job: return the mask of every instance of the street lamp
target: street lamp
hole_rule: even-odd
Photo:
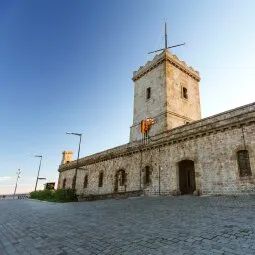
[[[79,140],[78,154],[77,158],[77,162],[75,172],[73,184],[73,187],[72,187],[75,191],[76,185],[77,173],[78,167],[78,163],[80,152],[80,147],[81,143],[82,133],[76,133],[70,132],[66,132],[66,134],[74,135],[79,136],[80,139]]]
[[[34,157],[36,157],[40,158],[40,160],[38,172],[36,180],[35,188],[35,192],[37,188],[37,185],[39,178],[40,169],[41,167],[42,155],[34,155]]]
[[[20,177],[20,173],[21,173],[20,169],[18,169],[17,176],[17,178],[14,192],[13,196],[13,200],[14,199],[16,192],[18,181],[18,180]]]

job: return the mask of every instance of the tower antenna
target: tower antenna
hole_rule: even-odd
[[[167,24],[165,21],[165,49],[167,49]]]
[[[167,24],[165,21],[165,48],[160,49],[158,50],[152,51],[147,54],[149,54],[161,51],[172,48],[182,46],[186,44],[184,43],[175,45],[168,47],[167,42]]]

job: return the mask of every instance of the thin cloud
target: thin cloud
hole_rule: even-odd
[[[13,178],[12,176],[0,176],[0,181],[5,181],[9,180]]]

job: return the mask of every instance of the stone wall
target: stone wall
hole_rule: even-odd
[[[179,188],[179,170],[178,163],[183,160],[188,159],[194,161],[196,185],[197,191],[201,194],[230,194],[255,191],[254,179],[255,175],[255,103],[248,105],[183,126],[176,128],[172,130],[153,137],[148,144],[142,144],[139,142],[130,143],[93,155],[80,159],[76,187],[79,194],[89,195],[92,194],[106,194],[115,192],[115,175],[118,170],[123,169],[126,173],[125,191],[144,190],[145,194],[151,195],[156,194],[178,194]],[[252,173],[252,177],[239,177],[236,153],[237,151],[246,148],[249,152]],[[67,186],[71,187],[72,179],[74,175],[75,167],[77,163],[74,161],[70,163],[61,165],[59,169],[59,186],[60,188],[65,177],[67,180]],[[146,185],[144,183],[145,166],[150,166],[152,170],[151,183]],[[103,187],[98,187],[98,180],[100,171],[104,173]],[[83,182],[85,174],[88,174],[88,184],[87,188],[83,189]]]
[[[167,95],[167,111],[168,113],[167,118],[168,130],[182,125],[186,123],[186,122],[190,122],[201,119],[200,103],[199,88],[199,80],[192,77],[167,61],[166,64],[166,73]],[[187,94],[188,98],[185,100],[183,93],[183,87],[187,89]]]

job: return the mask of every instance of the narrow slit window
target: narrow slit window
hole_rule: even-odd
[[[88,175],[85,175],[84,179],[83,188],[87,188],[88,184]]]
[[[149,88],[151,87],[147,88],[146,92],[146,96],[147,100],[151,98],[151,88]]]
[[[145,169],[145,181],[144,179],[145,183],[146,184],[150,184],[151,182],[151,170],[149,166],[146,166]]]
[[[76,175],[75,175],[72,180],[72,189],[75,189],[76,179]]]
[[[99,177],[99,181],[98,186],[101,187],[103,186],[103,172],[100,172]]]

